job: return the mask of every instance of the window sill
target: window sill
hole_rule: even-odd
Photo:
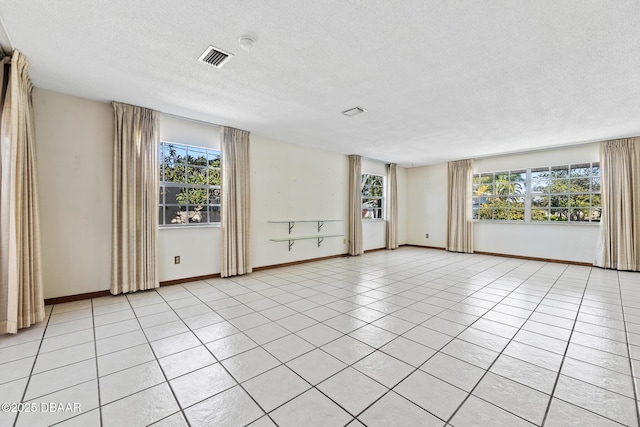
[[[384,219],[362,219],[362,221],[363,223],[368,222],[386,222],[386,220]]]
[[[208,224],[186,225],[182,224],[178,225],[167,225],[159,226],[158,229],[160,230],[181,229],[188,229],[209,228],[219,228],[221,227],[220,223],[216,223],[218,224]]]

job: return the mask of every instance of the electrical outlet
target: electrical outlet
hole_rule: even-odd
[[[427,238],[429,238],[429,234],[428,233],[424,236]]]
[[[180,264],[180,256],[174,256],[174,264]]]

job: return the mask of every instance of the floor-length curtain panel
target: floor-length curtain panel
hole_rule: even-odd
[[[111,294],[117,294],[158,288],[157,236],[158,230],[158,112],[149,109],[113,102],[114,118],[113,187],[112,250],[112,263]]]
[[[16,49],[10,59],[7,57],[2,60],[0,74],[0,103],[1,107],[0,130],[0,309],[0,333],[14,333],[44,319],[44,304],[41,262],[37,181],[36,170],[34,118],[31,95],[33,87],[29,75],[29,65],[25,57]]]
[[[355,256],[363,253],[362,222],[362,184],[361,161],[361,156],[357,155],[349,155],[349,176],[348,231],[349,254]]]
[[[398,220],[397,197],[397,183],[396,164],[387,164],[387,186],[388,190],[387,199],[387,223],[386,246],[387,249],[394,249],[398,248]]]
[[[448,202],[447,247],[448,251],[456,252],[473,253],[473,231],[472,208],[472,190],[473,160],[461,160],[448,163]]]
[[[249,151],[250,145],[249,132],[228,127],[222,127],[221,132],[222,136],[221,151],[222,185],[221,228],[222,234],[223,254],[221,276],[225,277],[249,273],[252,272],[250,238],[250,162]]]
[[[600,267],[624,270],[640,271],[640,137],[636,137],[602,142],[600,146],[601,190],[602,211],[599,240],[597,249],[595,265]]]

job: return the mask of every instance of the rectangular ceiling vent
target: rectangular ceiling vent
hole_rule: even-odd
[[[349,109],[342,112],[343,115],[350,117],[364,113],[368,112],[367,111],[367,110],[361,107],[356,107]]]
[[[217,68],[221,68],[233,55],[218,48],[212,47],[214,46],[209,46],[198,59],[199,61],[213,66]]]

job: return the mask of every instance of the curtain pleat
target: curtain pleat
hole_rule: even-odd
[[[610,140],[600,143],[601,189],[602,212],[598,245],[594,266],[622,270],[640,271],[640,137]]]
[[[361,156],[357,155],[349,155],[349,196],[348,231],[349,255],[356,256],[363,253],[362,220],[362,186]]]
[[[0,73],[1,103],[0,136],[0,321],[0,333],[14,333],[44,319],[44,305],[40,245],[39,217],[35,149],[35,136],[33,110],[31,96],[33,87],[29,75],[29,65],[25,57],[16,49],[9,62],[8,58],[2,59],[2,69]]]
[[[112,252],[111,294],[127,293],[159,287],[157,253],[158,213],[158,161],[157,145],[158,141],[158,115],[155,111],[140,107],[113,102],[114,121],[113,186]]]
[[[473,160],[461,160],[448,163],[448,213],[447,236],[447,251],[457,252],[473,253],[473,231],[472,208],[472,190]]]
[[[387,183],[388,189],[387,212],[387,222],[386,245],[386,249],[394,249],[398,248],[398,219],[397,196],[397,183],[396,164],[387,164]]]
[[[221,131],[222,137],[221,152],[222,186],[221,226],[222,234],[223,254],[221,276],[226,277],[248,273],[252,272],[250,238],[250,181],[249,132],[228,127],[222,127]]]

